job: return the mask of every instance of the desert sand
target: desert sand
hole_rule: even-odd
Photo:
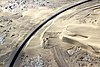
[[[33,36],[27,44],[27,45],[23,50],[21,54],[17,60],[14,66],[15,67],[100,67],[100,2],[99,0],[95,0],[95,1],[90,2],[71,9],[61,14],[52,20],[46,25],[38,32]],[[34,29],[47,18],[53,14],[61,8],[71,3],[73,3],[78,1],[80,0],[0,0],[0,67],[5,67],[11,57],[11,54],[15,48],[21,45],[21,44],[33,29]]]

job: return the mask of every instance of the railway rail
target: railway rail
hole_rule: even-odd
[[[26,45],[27,43],[30,40],[31,37],[38,32],[46,24],[48,23],[48,21],[49,21],[55,18],[56,16],[60,15],[62,13],[70,9],[85,3],[87,3],[87,2],[91,2],[92,0],[82,0],[82,1],[77,2],[70,5],[69,6],[67,5],[66,7],[64,6],[64,8],[61,8],[61,10],[58,11],[59,11],[48,18],[43,22],[36,29],[31,32],[28,37],[25,40],[21,45],[20,47],[18,47],[15,49],[13,56],[11,56],[12,58],[10,60],[9,63],[6,65],[6,67],[13,67],[16,62],[16,61],[19,55]],[[70,67],[65,63],[65,61],[60,57],[60,59],[62,59],[63,62],[65,64],[63,66],[60,66],[60,67]],[[56,48],[53,49],[56,51]],[[62,62],[59,62],[59,63],[62,63]],[[59,60],[59,61],[61,61]],[[58,50],[58,49],[57,49]],[[59,58],[59,57],[58,57]]]

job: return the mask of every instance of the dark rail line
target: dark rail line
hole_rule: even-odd
[[[34,30],[33,31],[26,39],[19,48],[13,58],[9,66],[7,67],[13,67],[15,62],[19,55],[21,51],[24,47],[26,44],[35,33],[44,26],[47,22],[51,20],[60,14],[64,12],[65,12],[65,11],[80,5],[91,1],[93,0],[85,0],[83,1],[77,2],[74,4],[70,6],[66,7],[66,9],[63,9],[50,17],[46,20]]]

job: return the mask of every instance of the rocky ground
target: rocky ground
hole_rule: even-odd
[[[32,41],[30,42],[30,46],[25,50],[21,57],[21,61],[19,63],[21,64],[16,64],[15,67],[58,67],[66,67],[66,65],[67,63],[69,67],[100,67],[100,45],[99,47],[100,41],[99,33],[100,27],[100,6],[95,6],[97,7],[88,6],[93,8],[80,9],[82,8],[79,8],[84,6],[82,6],[79,7],[68,11],[59,16],[53,20],[54,24],[44,33],[43,37],[42,41],[43,40],[42,46],[31,46],[36,42]],[[10,53],[12,50],[16,48],[16,46],[20,45],[21,42],[27,37],[28,33],[49,16],[54,13],[54,11],[58,9],[64,5],[67,4],[77,1],[80,1],[78,0],[35,0],[0,0],[0,66],[3,67],[8,59],[9,59]],[[95,4],[92,5],[99,5],[100,3],[100,1],[98,0],[99,1]]]
[[[61,4],[55,3],[58,1],[53,2],[55,1],[39,0],[0,0],[0,56],[1,60],[0,65],[1,66],[5,63],[6,59],[1,59],[3,58],[7,58],[6,55],[8,56],[11,51],[17,47],[15,46],[18,46],[24,39],[28,34],[28,32],[29,32],[33,29],[42,21],[51,14],[53,13],[53,11],[62,5],[65,4],[66,1],[64,1],[62,2],[61,0]]]

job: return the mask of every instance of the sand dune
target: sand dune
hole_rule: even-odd
[[[80,42],[82,42],[88,44],[92,46],[99,47],[100,49],[100,27],[98,26],[93,25],[81,24],[72,24],[67,26],[67,30],[63,32],[63,36],[66,37],[76,40]]]

